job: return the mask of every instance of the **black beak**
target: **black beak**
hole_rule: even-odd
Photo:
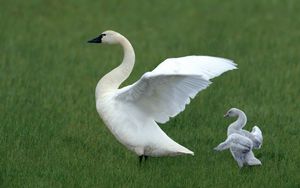
[[[93,39],[88,41],[88,43],[101,43],[102,41],[102,37],[106,34],[100,34],[99,36]]]
[[[230,115],[226,114],[225,113],[224,118],[228,118],[229,116]]]

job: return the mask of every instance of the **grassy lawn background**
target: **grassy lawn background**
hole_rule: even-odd
[[[300,187],[300,152],[299,143],[300,127],[299,112],[300,90],[299,82],[300,76],[300,2],[296,0],[283,1],[279,0],[227,1],[210,0],[178,1],[127,1],[41,0],[12,0],[0,2],[0,178],[0,187],[7,187],[217,187]],[[94,89],[99,79],[106,73],[119,64],[122,59],[121,47],[90,45],[85,42],[107,29],[113,29],[125,35],[132,43],[136,52],[136,63],[133,73],[123,85],[131,84],[145,72],[151,70],[166,58],[190,55],[208,55],[224,57],[234,60],[238,65],[238,70],[229,72],[213,80],[213,84],[195,98],[185,111],[161,127],[171,138],[195,152],[195,156],[152,158],[140,167],[136,156],[118,143],[101,121],[95,109]],[[264,134],[264,144],[261,150],[254,151],[256,155],[264,164],[260,167],[239,169],[229,152],[216,153],[212,149],[226,138],[226,128],[232,120],[226,120],[221,117],[231,106],[243,109],[248,117],[248,131],[255,123],[260,126]]]

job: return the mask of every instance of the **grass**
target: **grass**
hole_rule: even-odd
[[[229,1],[207,0],[195,1],[116,1],[72,1],[12,0],[1,2],[0,13],[0,187],[7,187],[299,187],[300,151],[299,145],[300,117],[299,105],[300,97],[299,75],[300,71],[300,4],[298,0],[281,1],[277,0]],[[176,57],[195,54],[219,56],[233,59],[238,64],[239,70],[229,72],[213,80],[213,84],[195,98],[185,111],[161,127],[170,137],[195,152],[195,156],[152,158],[139,168],[136,156],[118,143],[101,121],[95,109],[94,88],[100,77],[120,63],[122,56],[120,47],[89,45],[85,42],[107,29],[112,29],[120,32],[130,39],[136,51],[137,59],[133,73],[124,85],[132,83],[146,71],[151,70],[167,57]],[[244,110],[248,116],[249,121],[247,130],[257,123],[264,132],[264,144],[261,150],[254,151],[263,164],[261,167],[239,169],[229,152],[216,153],[211,149],[226,138],[226,129],[230,121],[222,119],[222,114],[231,107],[238,107]]]

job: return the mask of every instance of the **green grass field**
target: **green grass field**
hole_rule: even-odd
[[[299,145],[300,127],[299,112],[300,92],[300,0],[286,0],[220,1],[216,0],[172,1],[103,1],[12,0],[0,2],[0,178],[0,187],[195,187],[300,187],[300,149]],[[118,143],[101,121],[95,109],[94,89],[99,79],[106,73],[119,64],[122,59],[121,47],[90,45],[85,42],[107,29],[113,29],[125,35],[132,43],[136,51],[136,63],[133,73],[123,85],[131,84],[145,72],[151,70],[166,58],[190,55],[208,55],[224,57],[234,60],[238,65],[238,70],[229,72],[213,80],[213,84],[195,98],[185,111],[161,127],[174,140],[195,152],[195,156],[187,156],[152,158],[139,167],[137,156]],[[212,149],[226,138],[226,128],[232,120],[223,119],[223,115],[231,106],[243,109],[248,117],[248,131],[255,123],[260,126],[264,134],[264,143],[263,148],[254,152],[262,162],[263,166],[251,168],[247,167],[240,170],[228,151],[216,153]]]

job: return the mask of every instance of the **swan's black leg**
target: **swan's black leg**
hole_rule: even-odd
[[[148,158],[148,156],[144,155],[140,155],[139,158],[139,162],[140,166],[143,160],[144,157],[145,159],[145,163]]]
[[[139,156],[139,164],[143,163],[142,162],[143,156],[144,155]]]

